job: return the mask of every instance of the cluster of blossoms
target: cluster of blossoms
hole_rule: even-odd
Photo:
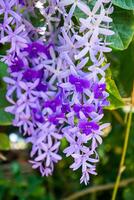
[[[111,4],[111,0],[96,0],[95,4],[89,3],[87,4],[80,0],[41,0],[35,3],[28,1],[18,0],[0,0],[0,15],[3,15],[3,21],[0,25],[0,43],[9,43],[11,46],[2,60],[8,64],[10,77],[3,78],[8,85],[6,98],[12,105],[6,108],[6,111],[12,113],[15,117],[12,124],[19,127],[26,137],[27,142],[32,143],[31,157],[30,161],[34,169],[39,168],[43,176],[47,176],[52,174],[55,163],[62,159],[58,152],[62,138],[66,138],[69,146],[63,150],[66,156],[72,156],[74,163],[69,167],[75,170],[81,167],[82,173],[80,181],[86,184],[90,181],[90,174],[96,174],[96,163],[100,160],[97,152],[97,148],[102,142],[103,129],[110,125],[108,123],[104,124],[100,123],[103,116],[103,108],[108,105],[105,78],[105,71],[109,66],[106,62],[104,53],[111,51],[107,42],[107,37],[114,33],[110,29],[111,20],[110,15],[113,11]],[[29,11],[34,14],[34,5],[44,18],[44,26],[37,28],[33,27],[28,16]],[[74,16],[78,8],[83,14],[81,18],[77,20]]]

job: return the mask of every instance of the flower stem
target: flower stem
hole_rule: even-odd
[[[128,143],[130,132],[132,120],[132,105],[128,116],[128,122],[126,128],[124,143],[123,150],[120,163],[119,169],[116,181],[113,192],[112,196],[112,200],[115,200],[116,198],[116,197],[118,190],[120,182],[121,176],[124,170],[125,170],[125,166],[124,166],[126,154],[128,145]]]

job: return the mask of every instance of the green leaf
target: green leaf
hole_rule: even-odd
[[[133,184],[132,186],[131,184],[130,186],[124,189],[123,194],[123,199],[125,200],[129,200],[127,199],[132,200],[134,199],[133,193],[134,189],[134,188]]]
[[[119,52],[118,57],[119,55],[120,63],[120,73],[119,77],[120,83],[122,83],[125,90],[127,94],[127,96],[129,96],[130,97],[132,92],[134,80],[134,40],[130,45],[128,49],[122,52]]]
[[[9,138],[6,134],[2,133],[0,133],[0,150],[9,150],[10,149],[10,145]]]
[[[114,110],[120,108],[124,106],[124,103],[120,95],[117,87],[114,80],[113,80],[111,76],[112,76],[111,73],[110,69],[108,69],[107,72],[107,76],[106,80],[107,86],[107,90],[109,94],[109,98],[108,99],[110,102],[110,106],[106,107],[106,109],[110,110]]]
[[[107,38],[107,41],[112,43],[111,46],[113,48],[118,50],[122,50],[127,49],[133,38],[134,34],[134,15],[132,11],[129,11],[118,8],[115,8],[115,10],[111,17],[112,17],[113,21],[111,25],[113,30],[114,30],[115,34]]]
[[[9,104],[6,99],[5,97],[6,95],[6,85],[3,80],[3,77],[8,76],[7,69],[7,65],[1,62],[0,63],[0,125],[3,126],[10,125],[12,124],[12,120],[13,118],[11,114],[6,112],[5,113],[5,109],[8,105],[9,107]]]
[[[124,9],[130,10],[134,10],[134,0],[112,0],[113,4],[120,7]]]
[[[9,107],[9,104],[6,99],[5,97],[6,95],[6,89],[0,89],[0,125],[4,126],[11,125],[12,124],[13,116],[9,113],[5,112],[5,109],[8,105]]]
[[[134,41],[133,41],[126,50],[122,51],[114,51],[106,56],[108,56],[108,62],[110,62],[112,67],[111,66],[112,75],[118,86],[118,88],[122,97],[126,98],[131,96],[132,91],[133,87],[134,77]]]
[[[8,76],[7,67],[7,65],[1,62],[0,63],[0,78],[1,80],[4,76]]]
[[[3,86],[3,88],[7,86],[6,85],[3,80],[3,77],[8,76],[7,67],[7,65],[1,62],[0,63],[0,85],[1,89]]]
[[[9,104],[6,99],[5,97],[6,95],[6,90],[7,89],[3,88],[1,89],[0,90],[0,109],[5,107],[9,106]]]
[[[7,126],[12,124],[13,116],[9,113],[5,112],[3,108],[0,108],[0,126]]]

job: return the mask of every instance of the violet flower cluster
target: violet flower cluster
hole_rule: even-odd
[[[108,123],[102,124],[101,120],[104,116],[103,112],[103,108],[109,105],[107,98],[109,95],[106,90],[106,75],[105,70],[109,67],[104,54],[111,51],[106,38],[114,33],[110,29],[111,20],[110,15],[113,11],[111,0],[96,0],[95,4],[88,3],[89,5],[80,0],[53,0],[39,1],[34,4],[31,2],[29,6],[28,1],[18,0],[0,0],[0,15],[4,16],[3,21],[0,25],[0,43],[10,43],[10,48],[2,59],[8,64],[10,77],[5,77],[4,80],[8,84],[6,98],[12,105],[5,109],[14,115],[13,125],[19,127],[21,132],[26,136],[26,141],[32,143],[31,157],[30,161],[34,169],[38,168],[43,176],[51,175],[54,169],[54,164],[63,159],[59,154],[59,150],[63,137],[67,140],[68,145],[64,150],[65,155],[73,157],[73,162],[70,168],[74,171],[81,168],[82,174],[80,182],[88,183],[90,179],[90,174],[96,175],[96,165],[99,161],[99,157],[97,152],[98,146],[102,143],[103,129],[110,125]],[[36,28],[34,28],[27,15],[29,11],[34,13],[34,7],[39,10],[44,19],[44,26]],[[82,17],[77,20],[74,16],[78,10],[83,13]]]

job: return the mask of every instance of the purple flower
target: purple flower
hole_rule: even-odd
[[[21,5],[25,5],[25,0],[19,0],[19,2]]]
[[[4,14],[4,19],[5,23],[9,16],[12,16],[16,21],[20,21],[21,20],[21,16],[17,13],[14,11],[14,9],[17,4],[16,0],[11,0],[13,1],[9,0],[1,0],[0,3],[0,15]]]
[[[61,110],[63,113],[67,113],[70,112],[70,107],[69,103],[63,103],[62,106]]]
[[[82,93],[84,89],[89,89],[90,87],[90,82],[87,80],[80,78],[73,76],[75,75],[70,75],[69,78],[69,82],[73,85],[75,86],[77,92],[78,92]]]
[[[65,117],[64,113],[57,113],[55,114],[49,115],[48,119],[49,121],[50,122],[54,124],[54,125],[58,125],[61,119],[62,121]]]
[[[87,135],[88,135],[93,132],[97,130],[99,130],[99,125],[96,123],[94,122],[82,121],[79,123],[79,127],[82,132],[83,133]]]
[[[103,84],[95,84],[94,89],[94,96],[96,99],[101,98],[103,97],[103,93],[106,89],[106,84],[105,83]]]
[[[27,34],[25,30],[25,26],[23,24],[20,26],[15,28],[17,29],[14,30],[13,31],[9,25],[7,30],[8,31],[6,31],[8,35],[3,37],[2,39],[1,37],[0,43],[4,44],[6,43],[10,43],[11,45],[11,47],[9,51],[11,53],[16,52],[17,55],[21,54],[20,53],[20,49],[25,48],[27,45]]]
[[[45,46],[45,45],[38,42],[34,42],[30,44],[27,45],[29,46],[25,48],[24,51],[28,52],[30,58],[34,58],[39,57],[37,56],[41,53],[45,54],[49,59],[50,57],[49,49],[51,45]]]
[[[81,110],[88,119],[90,113],[94,111],[95,111],[95,107],[92,105],[81,105],[75,104],[73,107],[74,110],[77,114],[79,117],[79,113]]]
[[[39,125],[38,127],[31,136],[27,138],[27,142],[28,142],[32,143],[33,147],[32,145],[31,157],[34,157],[34,160],[30,161],[33,165],[34,170],[35,169],[39,168],[43,177],[45,174],[46,176],[51,175],[54,169],[54,163],[57,163],[60,159],[61,161],[61,157],[62,156],[58,155],[59,145],[60,147],[60,142],[59,140],[63,137],[59,134],[58,134],[57,130],[55,126],[56,125],[51,125],[50,123],[46,123],[40,124],[39,122],[38,126]]]
[[[48,85],[40,82],[36,88],[38,92],[39,91],[46,92],[48,89]]]
[[[23,74],[23,78],[28,81],[32,81],[38,79],[42,79],[43,77],[43,71],[41,70],[37,71],[32,69],[27,69]]]
[[[49,107],[53,112],[56,112],[57,107],[62,105],[62,100],[60,95],[58,95],[55,99],[51,100],[45,102],[44,105],[45,108]]]
[[[41,111],[35,108],[32,109],[33,116],[35,120],[36,121],[42,123],[46,122],[45,121]]]
[[[114,33],[109,29],[112,19],[108,16],[112,13],[111,0],[97,0],[91,10],[85,1],[65,0],[61,1],[57,0],[43,1],[39,0],[35,5],[40,11],[44,18],[45,26],[37,28],[32,26],[29,16],[29,11],[34,13],[34,2],[25,0],[0,0],[0,9],[1,21],[0,42],[4,44],[9,43],[10,47],[3,59],[9,66],[9,76],[4,79],[7,84],[7,91],[6,98],[12,105],[6,108],[6,111],[12,113],[14,116],[13,124],[21,129],[26,137],[26,141],[32,143],[32,149],[30,154],[32,167],[40,170],[42,176],[52,175],[54,168],[54,164],[62,159],[58,152],[60,147],[60,141],[63,137],[67,140],[68,144],[64,151],[65,155],[73,157],[73,164],[69,167],[73,170],[81,169],[82,174],[80,182],[88,183],[90,179],[90,174],[96,175],[96,165],[99,160],[97,149],[102,142],[103,129],[109,124],[102,124],[103,112],[103,108],[109,104],[107,100],[108,94],[106,91],[106,70],[109,64],[104,65],[105,59],[104,53],[111,51],[105,38]],[[77,32],[72,19],[77,7],[85,14],[79,20]],[[63,23],[60,23],[62,18]]]
[[[23,59],[21,59],[17,57],[15,57],[12,62],[12,65],[9,66],[12,72],[18,72],[22,70],[24,66],[24,64],[22,60]]]

